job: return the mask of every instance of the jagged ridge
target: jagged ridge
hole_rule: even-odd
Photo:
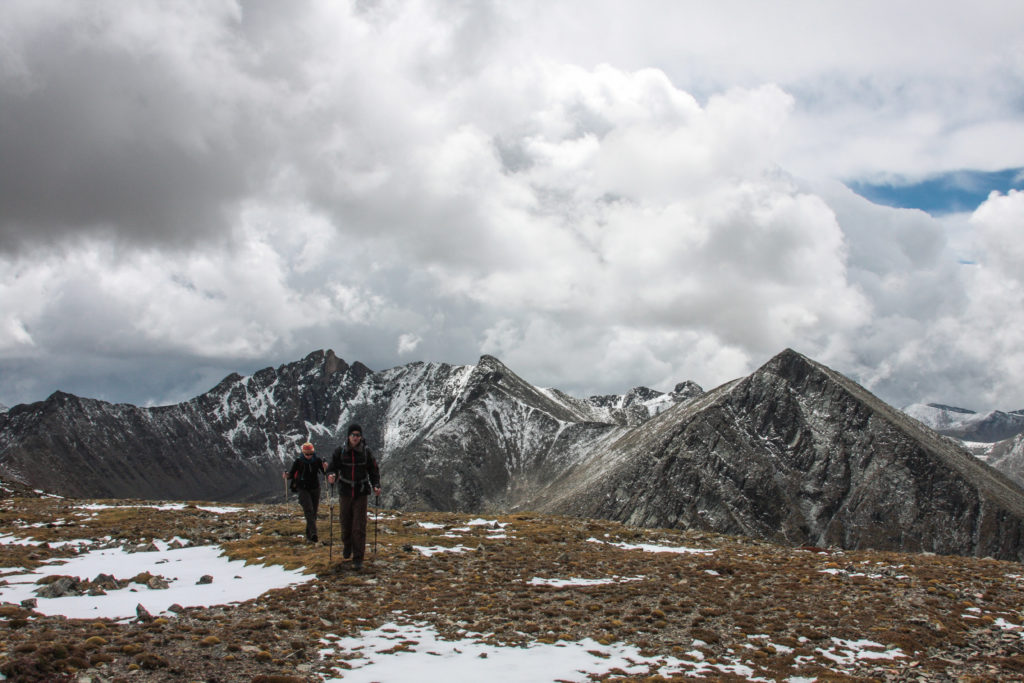
[[[558,391],[537,389],[520,379],[494,357],[483,356],[475,367],[419,362],[375,373],[359,362],[349,365],[329,350],[313,352],[300,361],[259,371],[250,376],[229,375],[210,391],[182,404],[152,408],[109,403],[58,392],[42,402],[18,406],[0,415],[0,473],[33,486],[71,496],[156,497],[179,499],[270,500],[283,492],[280,473],[308,437],[325,456],[341,443],[348,423],[360,422],[372,447],[393,472],[413,471],[403,463],[416,461],[425,452],[451,450],[449,435],[481,412],[480,398],[500,396],[488,411],[487,445],[502,444],[495,457],[506,460],[481,468],[480,494],[426,495],[424,487],[402,486],[400,477],[392,476],[392,499],[423,507],[442,505],[488,507],[488,494],[507,489],[507,480],[491,480],[491,473],[520,471],[536,454],[528,432],[503,434],[533,413],[547,424],[572,425],[580,423],[637,424],[657,410],[623,399],[610,408],[590,399],[574,399]],[[682,394],[663,394],[636,388],[654,402],[682,400]],[[571,439],[564,451],[572,452],[577,442]]]

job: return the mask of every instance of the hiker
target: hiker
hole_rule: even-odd
[[[366,540],[368,497],[371,491],[379,497],[381,491],[379,469],[375,459],[363,439],[361,426],[353,423],[348,429],[346,443],[334,451],[327,473],[329,483],[338,482],[339,486],[340,519],[343,545],[343,555],[345,559],[352,558],[352,568],[358,571],[362,568]]]
[[[311,442],[305,442],[301,448],[302,455],[294,461],[289,472],[283,473],[283,477],[289,481],[291,490],[296,492],[305,517],[306,523],[305,536],[308,543],[316,543],[318,539],[316,522],[320,496],[320,474],[327,470],[327,463],[315,454],[315,448]]]

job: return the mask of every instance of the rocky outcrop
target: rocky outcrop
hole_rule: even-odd
[[[953,443],[881,401],[851,380],[788,349],[746,378],[729,383],[689,403],[675,407],[605,446],[602,452],[557,482],[558,495],[540,498],[541,509],[585,516],[615,519],[642,526],[699,528],[796,544],[919,551],[1024,559],[1024,490]]]

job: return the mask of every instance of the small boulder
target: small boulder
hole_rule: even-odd
[[[74,577],[63,576],[35,591],[39,597],[48,598],[52,598],[63,597],[69,595],[79,595],[80,591],[77,590],[78,580]]]
[[[157,575],[150,578],[146,585],[151,589],[158,590],[168,589],[170,587],[168,582],[161,576]]]

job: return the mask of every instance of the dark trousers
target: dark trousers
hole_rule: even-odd
[[[340,521],[342,532],[342,540],[345,548],[350,548],[352,552],[352,558],[354,562],[362,562],[365,550],[367,523],[368,495],[358,495],[352,496],[342,494],[338,497],[340,501]]]
[[[317,536],[317,528],[316,524],[320,495],[320,488],[308,490],[299,488],[297,492],[299,502],[302,508],[305,517],[306,523],[305,535],[307,540],[313,541]]]

